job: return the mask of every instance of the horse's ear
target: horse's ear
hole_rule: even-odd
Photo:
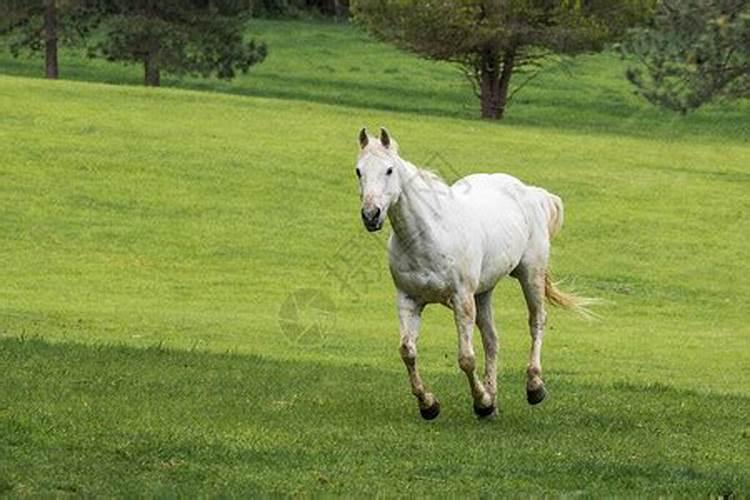
[[[389,134],[386,128],[382,127],[381,126],[380,133],[380,141],[382,145],[386,148],[389,148],[391,144],[391,139]]]
[[[398,152],[398,145],[396,141],[390,135],[386,128],[381,127],[380,134],[380,141],[383,146],[387,149],[389,149],[395,152]]]
[[[369,141],[367,131],[365,127],[363,127],[360,132],[359,135],[359,143],[361,148],[364,149],[367,145]]]

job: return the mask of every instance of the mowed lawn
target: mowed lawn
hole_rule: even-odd
[[[485,495],[490,493],[750,495],[750,329],[747,325],[750,216],[750,119],[748,103],[715,106],[686,117],[664,114],[639,102],[621,78],[623,64],[610,56],[590,56],[575,63],[581,75],[573,80],[555,68],[521,95],[504,123],[474,121],[474,105],[454,68],[416,60],[372,41],[350,26],[264,21],[258,26],[271,46],[270,60],[232,84],[193,80],[167,81],[187,89],[156,89],[69,81],[49,82],[31,78],[33,62],[0,59],[0,288],[0,494],[158,495],[279,494]],[[502,282],[495,297],[496,319],[501,331],[499,417],[490,423],[475,420],[465,380],[455,361],[455,334],[448,310],[428,309],[419,348],[423,376],[443,404],[443,414],[431,424],[420,420],[397,351],[398,331],[383,234],[369,235],[361,228],[354,170],[357,130],[388,125],[407,159],[436,169],[450,180],[474,171],[510,173],[559,194],[566,203],[566,223],[553,248],[553,270],[568,288],[604,299],[599,321],[589,322],[553,309],[542,356],[550,398],[534,409],[525,404],[524,371],[528,348],[525,308],[515,281]],[[75,65],[72,79],[137,83],[139,69],[92,62],[64,53]],[[317,292],[327,313],[323,318],[308,309],[295,318],[284,305]],[[283,35],[292,33],[308,41],[296,53]]]

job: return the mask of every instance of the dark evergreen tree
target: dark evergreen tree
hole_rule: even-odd
[[[628,69],[627,77],[635,85],[637,92],[651,102],[683,113],[701,106],[718,96],[735,97],[750,97],[750,0],[660,0],[654,20],[648,26],[634,31],[623,46],[625,53],[636,58],[641,65]]]
[[[3,21],[0,25],[0,33],[8,37],[10,50],[14,57],[18,57],[23,51],[45,52],[45,76],[53,80],[59,77],[58,47],[60,43],[72,44],[82,42],[86,35],[98,20],[99,6],[94,0],[30,0],[26,1],[0,0],[0,17]]]
[[[102,40],[91,48],[90,55],[103,57],[111,61],[143,64],[145,85],[159,86],[162,72],[208,76],[213,75],[223,79],[232,79],[238,71],[247,72],[251,66],[260,62],[265,58],[267,51],[265,44],[244,40],[244,28],[250,16],[251,1],[242,0],[108,0],[107,5],[107,15]]]

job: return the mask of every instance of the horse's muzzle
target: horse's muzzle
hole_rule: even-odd
[[[382,228],[383,224],[381,217],[382,212],[379,207],[374,207],[370,209],[362,209],[361,216],[363,223],[365,227],[369,232],[373,232],[378,230]]]

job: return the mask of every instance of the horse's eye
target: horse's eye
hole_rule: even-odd
[[[358,178],[361,178],[361,172],[359,168],[356,168],[356,174]]]
[[[386,175],[391,175],[393,172],[393,168],[391,167],[392,168],[388,168],[386,172]]]

